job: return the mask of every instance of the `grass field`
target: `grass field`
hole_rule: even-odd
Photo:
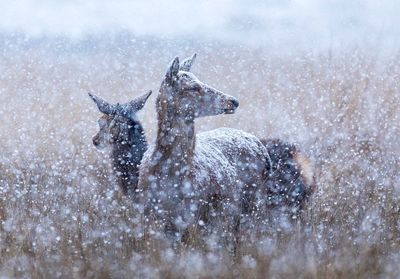
[[[100,39],[93,38],[78,42],[61,39],[24,40],[20,38],[0,37],[0,277],[37,278],[107,278],[146,277],[163,278],[208,277],[285,278],[398,278],[400,274],[400,113],[400,63],[397,54],[381,54],[375,49],[356,48],[315,52],[295,51],[289,54],[281,54],[260,48],[254,49],[211,43],[161,41],[151,38],[122,38]],[[257,228],[242,235],[241,256],[233,261],[228,248],[217,246],[179,248],[176,252],[164,247],[154,235],[143,241],[139,217],[134,213],[129,200],[121,196],[112,176],[107,156],[96,151],[90,140],[97,130],[98,111],[86,93],[91,91],[113,102],[124,102],[151,88],[156,94],[166,67],[174,55],[187,56],[196,51],[199,55],[193,71],[202,81],[240,99],[240,107],[236,114],[201,119],[196,123],[198,132],[224,126],[239,128],[264,138],[277,137],[294,142],[314,160],[318,188],[299,222],[282,218],[261,233]],[[156,120],[154,93],[141,115],[150,142],[154,139]]]

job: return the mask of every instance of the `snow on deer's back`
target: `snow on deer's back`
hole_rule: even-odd
[[[196,151],[194,155],[194,162],[198,162],[198,164],[194,163],[194,166],[200,165],[208,170],[208,174],[213,178],[210,183],[214,182],[218,185],[230,184],[230,186],[220,190],[239,190],[241,186],[254,184],[260,182],[261,174],[260,170],[265,172],[266,160],[266,151],[262,144],[255,136],[240,130],[229,128],[222,128],[198,134],[197,139]],[[202,177],[196,173],[196,181],[201,183]]]

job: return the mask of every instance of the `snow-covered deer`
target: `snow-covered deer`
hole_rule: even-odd
[[[195,118],[234,113],[239,104],[236,99],[217,90],[200,81],[197,77],[188,71],[195,58],[194,54],[181,65],[177,56],[172,62],[168,69],[162,82],[157,100],[158,128],[155,145],[149,148],[142,160],[137,195],[144,206],[145,215],[154,217],[155,222],[161,223],[166,231],[177,237],[190,226],[197,223],[204,224],[209,216],[209,208],[213,206],[219,207],[220,213],[232,216],[233,220],[238,220],[242,214],[253,210],[253,203],[258,187],[264,185],[268,175],[268,154],[264,145],[253,135],[236,129],[222,128],[198,134],[195,133]]]
[[[93,144],[99,149],[110,148],[114,172],[118,180],[118,183],[124,194],[129,195],[133,194],[136,189],[139,177],[139,166],[142,159],[143,155],[147,149],[147,144],[143,128],[140,122],[137,118],[137,112],[142,109],[146,101],[151,94],[151,90],[148,93],[144,94],[125,104],[111,104],[99,97],[89,93],[90,98],[95,102],[98,108],[103,114],[98,121],[100,130],[93,138]]]

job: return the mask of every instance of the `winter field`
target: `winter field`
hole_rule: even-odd
[[[247,47],[213,42],[183,41],[176,48],[176,41],[122,35],[75,41],[67,39],[26,39],[22,36],[1,36],[0,44],[0,277],[33,278],[124,278],[128,277],[153,278],[217,277],[279,278],[398,278],[400,271],[400,148],[398,142],[400,131],[399,87],[400,67],[398,52],[381,53],[378,48],[331,48],[310,52],[300,50],[281,53],[260,47]],[[98,131],[97,120],[100,114],[86,92],[93,92],[113,102],[125,102],[150,89],[154,92],[140,115],[147,133],[147,139],[152,143],[156,129],[155,98],[167,65],[175,55],[185,57],[196,51],[199,55],[193,71],[202,81],[240,99],[240,106],[236,114],[196,119],[197,132],[225,126],[244,130],[263,138],[281,138],[295,143],[314,161],[317,189],[300,219],[292,220],[283,213],[274,213],[279,220],[265,227],[255,225],[242,235],[240,255],[232,259],[230,243],[221,246],[215,235],[209,236],[203,243],[180,247],[174,251],[166,246],[157,233],[143,236],[140,217],[134,212],[130,200],[122,196],[115,182],[107,155],[96,150],[92,144],[92,136]]]

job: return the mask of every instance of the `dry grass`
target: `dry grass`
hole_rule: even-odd
[[[0,277],[124,278],[129,277],[181,278],[185,277],[308,278],[344,278],[398,277],[400,273],[400,197],[399,96],[400,63],[395,55],[378,56],[372,51],[355,50],[308,54],[299,51],[289,55],[276,55],[262,49],[250,49],[214,44],[161,42],[150,38],[133,42],[124,37],[111,40],[93,39],[75,44],[61,39],[32,41],[3,37],[0,41],[0,149]],[[294,222],[283,216],[268,223],[268,228],[262,227],[243,233],[240,258],[233,262],[229,250],[212,236],[205,246],[180,247],[175,251],[166,247],[156,234],[143,238],[140,218],[133,210],[129,201],[121,197],[113,181],[106,156],[97,152],[91,145],[91,136],[95,133],[98,112],[85,93],[90,90],[112,101],[124,101],[149,89],[157,90],[167,64],[179,48],[178,55],[189,55],[194,49],[200,54],[193,72],[209,84],[239,98],[241,106],[237,114],[204,119],[197,122],[200,131],[222,126],[231,126],[251,132],[261,137],[280,137],[297,143],[315,160],[318,188],[301,221]],[[154,95],[142,115],[149,140],[153,138],[155,126]]]

